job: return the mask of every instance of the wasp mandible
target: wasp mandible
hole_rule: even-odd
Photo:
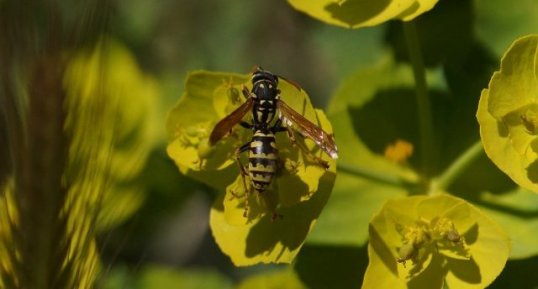
[[[250,92],[244,85],[242,91],[246,101],[242,105],[216,124],[210,135],[209,141],[212,146],[222,138],[227,135],[236,124],[253,131],[253,138],[235,151],[235,159],[239,167],[246,189],[245,176],[249,177],[251,185],[259,194],[267,190],[279,168],[278,150],[276,145],[275,134],[286,131],[291,141],[295,143],[292,127],[302,135],[311,139],[326,153],[333,159],[337,159],[337,148],[333,136],[327,133],[287,105],[280,97],[280,91],[278,87],[279,78],[286,80],[298,89],[302,90],[298,85],[282,77],[257,67],[251,76],[252,88]],[[248,151],[248,169],[240,162],[240,154]],[[323,167],[328,168],[328,163],[317,156],[309,155]],[[243,117],[249,112],[253,113],[251,123],[243,121]],[[306,148],[302,148],[307,154],[311,154]]]

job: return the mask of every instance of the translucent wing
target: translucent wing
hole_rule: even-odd
[[[249,97],[243,104],[223,119],[216,124],[211,133],[209,140],[211,145],[213,145],[227,134],[228,134],[233,127],[234,126],[241,121],[245,114],[249,112],[252,108],[254,102],[253,98]]]
[[[312,123],[300,114],[294,110],[281,100],[277,104],[278,108],[280,112],[284,122],[289,126],[293,127],[306,137],[310,138],[324,151],[332,158],[335,159],[337,158],[337,148],[333,136],[327,133],[317,126]]]

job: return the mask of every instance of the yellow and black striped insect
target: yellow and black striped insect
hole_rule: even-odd
[[[210,136],[210,144],[213,145],[222,138],[227,135],[236,124],[253,131],[253,136],[251,140],[237,149],[235,155],[235,159],[239,167],[246,189],[245,176],[249,177],[251,185],[257,193],[262,193],[268,189],[279,168],[278,150],[276,144],[275,133],[286,131],[291,141],[295,143],[292,128],[304,136],[311,139],[333,159],[337,159],[337,148],[333,136],[325,132],[288,106],[280,97],[278,86],[279,77],[258,67],[253,73],[251,79],[253,87],[251,91],[243,86],[242,92],[246,99],[244,103],[230,114],[216,124]],[[248,159],[249,161],[246,169],[240,160],[240,154],[248,151]],[[312,155],[313,159],[327,169],[329,164],[318,157]],[[242,121],[247,112],[252,112],[252,123]],[[300,86],[286,80],[300,90]]]

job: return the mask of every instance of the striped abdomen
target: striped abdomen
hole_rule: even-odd
[[[250,144],[249,157],[248,171],[252,186],[253,186],[256,191],[261,192],[265,191],[269,186],[273,178],[277,171],[278,161],[278,151],[276,147],[275,138],[274,134],[271,132],[266,132],[258,130],[255,133]]]

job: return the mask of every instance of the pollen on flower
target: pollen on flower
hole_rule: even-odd
[[[384,156],[392,162],[397,163],[405,163],[409,157],[413,154],[413,145],[405,140],[397,139],[393,144],[389,144],[385,149]]]
[[[453,247],[454,249],[465,249],[464,237],[459,234],[454,224],[449,218],[443,217],[436,217],[430,220],[421,217],[414,224],[405,226],[400,224],[396,224],[396,229],[402,238],[402,246],[397,249],[397,255],[396,259],[398,263],[402,263],[405,267],[405,262],[410,260],[416,265],[419,253],[428,254],[438,252],[433,250],[428,251],[428,248],[442,248]],[[467,258],[467,251],[463,250],[461,254]],[[433,247],[429,245],[434,245]]]

